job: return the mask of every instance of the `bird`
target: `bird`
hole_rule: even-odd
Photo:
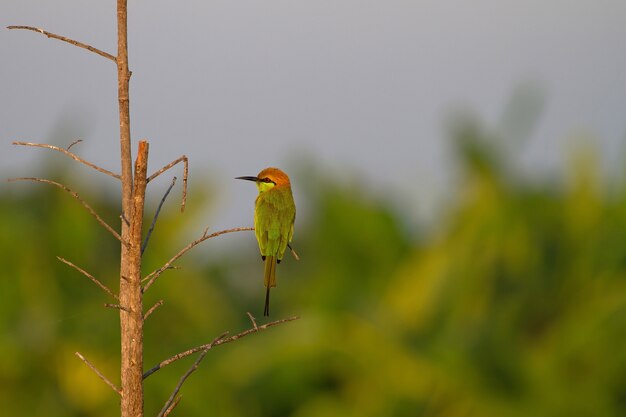
[[[259,192],[255,201],[254,220],[255,232],[264,266],[264,285],[266,289],[264,316],[269,316],[269,310],[270,288],[276,286],[276,265],[281,262],[285,251],[292,239],[293,235],[296,210],[288,175],[280,169],[273,167],[269,167],[260,171],[257,176],[243,176],[234,178],[255,182]]]

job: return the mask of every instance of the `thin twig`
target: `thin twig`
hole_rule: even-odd
[[[160,175],[180,162],[184,162],[183,173],[183,186],[181,208],[181,212],[184,212],[185,207],[186,203],[187,187],[188,177],[188,159],[184,154],[182,156],[166,165],[148,177],[147,180],[148,183]]]
[[[289,245],[287,245],[290,250],[292,255],[295,259],[296,261],[300,261],[300,257],[298,255],[292,247],[290,243],[287,244]]]
[[[173,403],[170,406],[165,412],[163,415],[163,417],[167,417],[174,409],[179,403],[182,398],[182,394],[178,396],[177,396]]]
[[[81,139],[76,139],[76,140],[72,142],[69,146],[67,146],[66,150],[69,151],[71,147],[72,148],[75,145],[84,141]]]
[[[64,185],[54,181],[41,178],[31,177],[21,177],[19,178],[9,178],[8,180],[9,182],[20,181],[32,181],[45,183],[54,185],[62,189],[70,194],[80,202],[98,222],[123,244],[127,244],[116,231],[103,220],[84,200],[82,200],[78,194]]]
[[[88,278],[108,294],[117,300],[119,299],[117,295],[111,291],[108,287],[103,284],[97,279],[87,272],[81,268],[61,257],[57,256],[57,259],[80,272]]]
[[[73,45],[90,51],[113,61],[113,62],[117,62],[116,57],[112,55],[87,44],[65,37],[49,32],[39,28],[28,26],[7,26],[7,29],[11,30],[14,29],[20,29],[29,30],[40,33],[50,38],[57,39],[69,43]]]
[[[241,228],[236,228],[228,229],[220,231],[207,235],[208,229],[205,229],[204,234],[198,239],[190,243],[182,249],[160,268],[154,271],[144,278],[142,281],[149,281],[144,285],[143,291],[145,292],[164,271],[170,267],[173,262],[174,262],[195,246],[203,242],[208,239],[216,237],[223,234],[242,231],[250,231],[255,229],[248,227]]]
[[[166,366],[178,360],[203,350],[208,349],[224,344],[232,342],[253,333],[256,333],[274,326],[299,319],[298,315],[289,318],[273,321],[257,327],[253,327],[235,335],[228,337],[217,338],[216,341],[189,349],[189,350],[179,353],[163,361],[144,373],[143,377],[144,379]]]
[[[253,325],[253,328],[258,330],[258,327],[255,319],[253,315],[249,312],[247,312],[247,314],[251,321]]]
[[[74,145],[83,140],[79,140],[73,142],[67,149],[47,144],[43,144],[26,142],[16,141],[12,142],[13,145],[45,148],[57,151],[63,153],[68,156],[75,160],[84,164],[98,171],[117,179],[121,179],[120,175],[100,167],[83,159],[68,150]]]
[[[161,410],[157,417],[163,417],[168,411],[172,405],[177,395],[186,379],[197,369],[200,363],[204,358],[213,345],[215,345],[218,341],[223,339],[228,333],[224,333],[212,341],[200,354],[194,363],[180,379],[174,390],[165,404]]]
[[[166,191],[158,206],[153,218],[151,225],[148,231],[141,248],[141,254],[143,255],[155,226],[158,217],[161,209],[166,199],[176,182],[177,178],[174,176],[172,181],[170,185]]]
[[[102,374],[96,367],[81,354],[79,352],[75,352],[75,355],[80,359],[93,371],[108,385],[116,392],[120,395],[122,394],[121,389],[115,385]]]
[[[118,309],[126,312],[129,313],[131,312],[130,309],[119,304],[114,304],[106,303],[105,302],[104,307]]]
[[[144,322],[156,309],[164,304],[164,300],[160,300],[152,306],[144,315]]]

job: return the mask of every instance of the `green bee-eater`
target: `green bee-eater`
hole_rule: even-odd
[[[255,208],[254,217],[255,233],[259,246],[262,258],[265,262],[264,283],[266,290],[266,296],[264,312],[264,316],[269,316],[269,300],[270,288],[276,286],[276,266],[282,259],[285,251],[292,238],[296,211],[291,189],[289,177],[279,169],[271,167],[262,170],[257,176],[245,176],[235,178],[256,182],[259,193],[255,201]]]

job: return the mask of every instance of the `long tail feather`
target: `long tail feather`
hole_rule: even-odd
[[[266,295],[264,311],[264,316],[269,316],[269,307],[270,291],[270,287],[267,287],[266,290]]]
[[[264,277],[264,284],[266,288],[266,296],[264,312],[264,316],[269,316],[269,300],[270,288],[276,286],[276,256],[267,256],[265,260]]]

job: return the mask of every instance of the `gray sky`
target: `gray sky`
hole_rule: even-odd
[[[190,157],[192,182],[207,181],[222,191],[215,215],[206,221],[216,228],[250,223],[254,190],[231,179],[236,176],[256,174],[263,167],[273,165],[294,170],[293,155],[310,154],[322,170],[346,176],[344,168],[361,174],[365,187],[402,193],[414,213],[428,211],[449,181],[450,156],[446,136],[446,121],[453,109],[469,108],[490,125],[497,128],[512,94],[520,84],[530,83],[542,91],[545,101],[539,121],[519,156],[529,170],[558,169],[566,151],[582,134],[594,137],[607,161],[621,162],[626,128],[626,0],[480,0],[466,1],[268,0],[180,1],[130,0],[131,125],[134,139],[149,139],[152,170],[184,153]],[[64,147],[79,137],[85,141],[73,150],[105,168],[119,171],[115,64],[101,57],[32,32],[1,30],[0,35],[0,172],[6,176],[33,174],[31,168],[22,164],[52,157],[48,151],[10,147],[11,140],[50,142]],[[73,38],[115,54],[115,1],[1,0],[0,25],[32,25]],[[63,123],[71,123],[72,131],[61,131]],[[109,182],[110,178],[93,176],[94,181]]]

